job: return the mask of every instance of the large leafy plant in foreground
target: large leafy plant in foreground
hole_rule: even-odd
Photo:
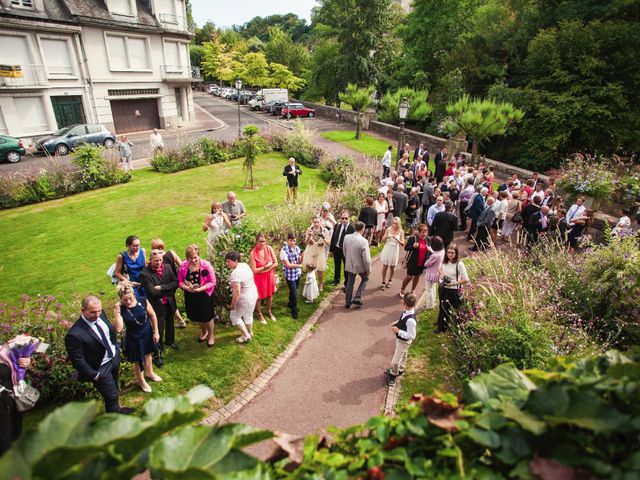
[[[316,479],[339,480],[359,477],[377,480],[412,479],[497,479],[506,478],[554,480],[597,479],[630,480],[640,478],[640,401],[640,355],[611,351],[600,357],[575,361],[559,358],[550,370],[520,370],[506,363],[467,382],[459,399],[450,394],[429,397],[416,394],[412,403],[401,409],[396,417],[375,416],[363,425],[332,430],[329,436],[297,438],[282,434],[274,439],[281,449],[264,463],[244,453],[241,448],[274,437],[273,433],[238,424],[209,427],[195,424],[202,416],[195,407],[211,395],[209,388],[199,387],[182,397],[150,400],[140,417],[98,413],[98,403],[71,403],[54,411],[39,426],[38,430],[21,438],[0,460],[0,479],[127,479],[147,469],[153,479]]]
[[[240,452],[241,447],[272,437],[272,433],[234,424],[213,427],[192,425],[204,415],[197,406],[214,394],[208,387],[200,386],[181,397],[153,399],[147,402],[140,416],[112,414],[99,414],[99,402],[70,403],[49,414],[36,431],[22,436],[0,460],[0,478],[5,479],[131,479],[135,474],[149,469],[153,478],[260,478],[263,467],[259,461]]]
[[[513,365],[505,364],[466,383],[461,398],[449,394],[436,397],[414,396],[414,401],[393,418],[373,417],[364,425],[333,431],[331,437],[308,437],[304,444],[304,458],[293,473],[291,458],[274,463],[276,477],[332,479],[363,478],[382,480],[418,478],[431,479],[459,478],[486,479],[512,478],[567,479],[640,479],[640,452],[638,448],[640,429],[640,359],[612,351],[600,357],[571,362],[560,358],[550,371],[531,370],[519,371]]]

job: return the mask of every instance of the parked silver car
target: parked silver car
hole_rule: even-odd
[[[115,142],[115,134],[101,124],[77,124],[64,127],[50,135],[37,138],[34,142],[36,150],[39,152],[52,154],[65,155],[78,146],[84,144],[90,144],[103,145],[107,147],[112,147]]]

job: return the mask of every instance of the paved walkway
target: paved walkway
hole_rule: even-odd
[[[386,392],[384,369],[388,367],[394,348],[394,338],[388,324],[397,319],[402,307],[398,293],[403,270],[396,272],[392,288],[381,291],[381,265],[379,261],[373,264],[371,277],[363,298],[364,307],[345,309],[343,293],[338,294],[333,303],[322,315],[317,324],[317,328],[290,358],[260,394],[227,421],[245,423],[258,427],[299,435],[321,431],[330,426],[344,427],[365,421],[372,416],[382,413]],[[264,457],[274,448],[269,441],[250,449],[252,454]]]

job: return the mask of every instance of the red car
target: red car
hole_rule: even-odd
[[[305,117],[310,117],[310,118],[315,116],[315,110],[306,107],[300,103],[290,103],[282,109],[281,114],[282,118]]]

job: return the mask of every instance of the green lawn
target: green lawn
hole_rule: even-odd
[[[330,131],[321,133],[323,137],[346,146],[352,149],[377,159],[381,159],[385,151],[387,150],[389,143],[362,132],[359,140],[355,140],[355,131]],[[394,144],[394,150],[392,153],[394,160],[397,152],[397,149]]]
[[[446,334],[437,334],[433,333],[438,314],[438,308],[430,310],[421,310],[417,326],[417,336],[410,348],[408,358],[407,371],[402,378],[400,404],[406,403],[414,393],[432,394],[436,391],[457,393],[459,386],[451,360],[447,350],[450,346],[450,337]]]
[[[201,225],[213,199],[224,200],[228,190],[235,190],[252,218],[260,215],[265,206],[283,201],[286,192],[281,172],[286,160],[282,155],[274,153],[259,157],[255,172],[259,190],[243,191],[242,159],[172,174],[160,174],[148,169],[136,171],[130,183],[50,202],[0,212],[1,246],[5,253],[0,270],[0,301],[18,303],[22,294],[54,294],[60,300],[71,303],[71,320],[75,320],[79,297],[91,292],[100,294],[105,300],[105,310],[110,316],[115,298],[115,291],[105,273],[119,251],[124,250],[124,239],[132,233],[141,237],[143,246],[149,249],[149,239],[158,236],[183,257],[185,245],[196,242],[206,251]],[[241,391],[283,351],[304,322],[313,312],[322,298],[309,306],[300,299],[300,319],[296,321],[287,316],[287,289],[285,284],[274,297],[274,313],[278,320],[267,325],[254,324],[255,340],[245,345],[236,345],[236,329],[216,326],[216,347],[210,348],[196,342],[198,327],[189,323],[187,329],[177,330],[178,351],[168,350],[164,369],[158,371],[165,381],[153,385],[153,396],[181,394],[201,382],[213,388],[216,395],[208,408],[217,408]],[[299,190],[322,192],[326,186],[318,170],[306,169]],[[148,396],[135,385],[122,395],[124,405],[139,406]],[[28,415],[30,426],[42,418],[43,410],[35,410]],[[332,261],[326,279],[332,279]]]
[[[0,212],[0,249],[4,252],[0,267],[0,301],[17,301],[22,294],[50,294],[67,299],[93,292],[105,292],[112,288],[106,272],[118,253],[125,249],[124,241],[127,236],[134,234],[141,238],[142,246],[148,250],[150,239],[157,236],[163,239],[168,248],[175,249],[182,258],[185,247],[191,243],[199,243],[204,252],[206,235],[201,228],[205,216],[209,211],[212,200],[225,201],[227,190],[234,190],[245,205],[250,217],[260,215],[266,205],[284,201],[286,190],[281,172],[286,160],[278,152],[260,156],[255,171],[258,187],[256,191],[243,191],[244,176],[241,159],[171,174],[160,174],[149,169],[135,171],[133,180],[126,184],[85,193],[63,199]],[[324,191],[325,183],[321,178],[319,170],[306,169],[300,181],[300,191]]]

